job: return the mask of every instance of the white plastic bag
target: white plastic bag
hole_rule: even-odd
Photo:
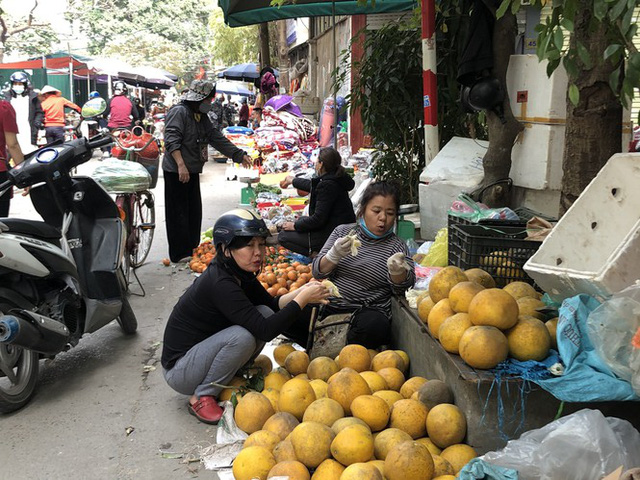
[[[490,452],[481,457],[485,462],[517,470],[521,480],[598,480],[622,465],[624,470],[640,465],[640,433],[627,421],[611,417],[606,417],[598,410],[583,409],[575,413],[557,420],[540,429],[529,431],[516,440],[509,441],[505,448],[496,452]]]
[[[589,315],[587,322],[588,335],[598,355],[611,369],[621,379],[631,382],[636,393],[640,396],[640,349],[635,347],[632,342],[634,335],[640,328],[640,282],[635,284],[614,295],[608,300],[604,302]]]

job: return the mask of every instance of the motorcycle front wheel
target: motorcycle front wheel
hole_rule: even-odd
[[[137,319],[133,310],[129,302],[128,298],[123,296],[122,301],[122,306],[120,314],[117,320],[121,328],[125,334],[133,334],[136,332],[138,324]]]
[[[35,392],[35,388],[38,380],[39,362],[39,353],[11,345],[0,344],[0,413],[9,413],[20,409],[30,401]],[[0,302],[0,311],[6,312],[15,306]]]

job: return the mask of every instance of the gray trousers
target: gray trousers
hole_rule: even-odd
[[[257,356],[266,343],[258,340],[243,327],[235,325],[217,333],[195,345],[182,357],[175,364],[170,370],[164,370],[164,377],[170,387],[181,394],[198,397],[205,396],[217,396],[223,388],[211,383],[227,385],[241,367]],[[261,305],[256,307],[266,318],[274,312],[268,307]]]

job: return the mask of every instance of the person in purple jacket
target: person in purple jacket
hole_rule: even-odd
[[[217,402],[217,396],[241,367],[259,354],[264,345],[293,324],[308,304],[328,304],[329,291],[319,282],[313,281],[299,289],[282,296],[272,297],[257,279],[265,257],[266,238],[270,234],[263,220],[251,210],[237,209],[223,214],[214,224],[213,239],[216,249],[216,257],[205,271],[181,297],[170,315],[165,329],[161,361],[165,379],[170,387],[182,394],[189,396],[188,411],[199,420],[208,424],[216,424],[221,418],[223,411]]]

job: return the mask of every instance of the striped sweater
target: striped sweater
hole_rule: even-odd
[[[338,307],[364,306],[378,310],[391,317],[391,298],[393,294],[401,294],[407,289],[414,285],[415,279],[414,263],[410,256],[405,242],[394,234],[382,239],[373,239],[367,236],[357,224],[347,224],[336,227],[313,262],[313,276],[318,279],[329,279],[337,286],[342,298],[331,298],[331,304]],[[334,270],[328,274],[322,274],[319,269],[320,262],[337,239],[349,234],[352,230],[356,231],[358,238],[362,244],[356,257],[348,256],[342,259]],[[386,260],[398,251],[404,253],[411,268],[405,281],[397,285],[393,284],[389,275]]]

